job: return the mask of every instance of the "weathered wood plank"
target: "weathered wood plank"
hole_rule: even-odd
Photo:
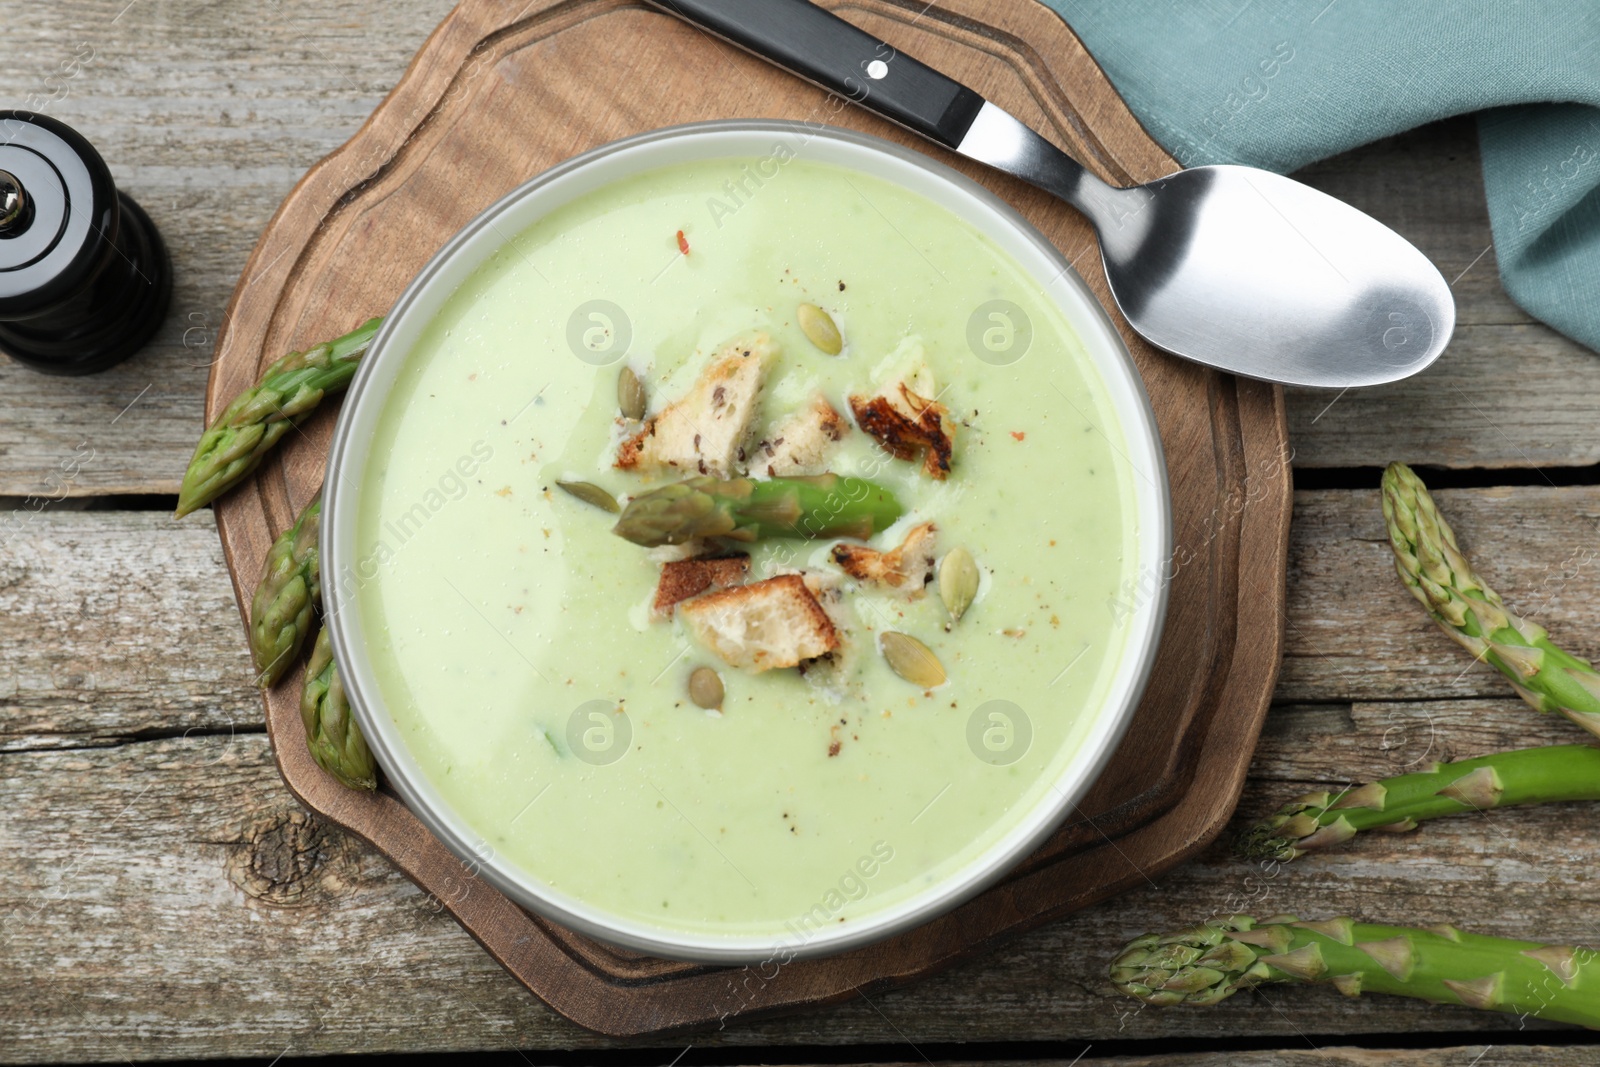
[[[531,999],[417,891],[358,843],[303,816],[279,784],[262,736],[148,742],[91,751],[12,754],[0,758],[9,811],[0,905],[6,949],[0,968],[0,991],[12,1009],[0,1017],[0,1046],[15,1060],[131,1058],[502,1047],[595,1047],[604,1043],[562,1022]],[[701,1035],[698,1044],[822,1043],[1146,1038],[1179,1035],[1343,1033],[1506,1028],[1516,1021],[1376,997],[1346,1004],[1328,990],[1273,990],[1269,1004],[1245,996],[1210,1011],[1137,1011],[1102,983],[1104,962],[1122,941],[1150,926],[1185,922],[1246,907],[1277,911],[1292,902],[1310,914],[1354,910],[1382,917],[1436,921],[1471,913],[1482,928],[1575,937],[1588,932],[1594,884],[1569,878],[1585,853],[1556,809],[1504,813],[1505,838],[1460,824],[1383,847],[1382,859],[1352,854],[1281,870],[1274,878],[1218,854],[1172,875],[1163,884],[1025,937],[991,958],[863,1004]],[[1547,899],[1560,875],[1560,904]]]
[[[1285,657],[1276,698],[1282,701],[1409,699],[1507,695],[1511,691],[1496,671],[1476,663],[1433,624],[1395,576],[1377,491],[1297,492],[1291,537]],[[1556,640],[1578,655],[1593,658],[1600,650],[1600,487],[1540,488],[1524,487],[1441,491],[1435,497],[1486,580],[1506,598],[1508,605],[1546,625]]]
[[[77,513],[29,505],[0,527],[0,751],[0,778],[9,804],[0,826],[0,1058],[22,1061],[599,1044],[539,1007],[382,860],[350,838],[306,820],[282,786],[259,734],[260,712],[214,533],[206,518],[173,527],[164,515]],[[64,0],[30,9],[28,27],[0,43],[0,103],[54,113],[85,130],[164,229],[178,264],[174,309],[157,343],[124,367],[89,381],[58,381],[0,364],[8,411],[0,430],[0,495],[172,492],[197,430],[211,334],[255,236],[299,174],[353,132],[448,6],[448,0],[235,6],[144,0]],[[1592,941],[1596,894],[1587,809],[1572,805],[1445,821],[1266,873],[1231,860],[1221,846],[1154,886],[1021,939],[1003,951],[906,990],[798,1018],[734,1026],[697,1043],[745,1044],[1129,1038],[1350,1033],[1514,1029],[1517,1021],[1376,998],[1347,1003],[1324,990],[1283,990],[1202,1012],[1134,1012],[1099,979],[1109,952],[1142,929],[1244,908],[1408,920],[1470,919],[1489,932]],[[1399,772],[1415,761],[1577,738],[1568,727],[1505,698],[1505,684],[1436,632],[1392,576],[1374,493],[1299,494],[1281,701],[1315,703],[1274,709],[1237,822],[1263,814],[1300,789]],[[1294,394],[1290,408],[1301,466],[1375,465],[1390,457],[1459,466],[1591,464],[1600,458],[1583,398],[1594,394],[1595,357],[1527,320],[1498,290],[1490,251],[1456,283],[1464,326],[1439,368],[1416,383],[1351,395]],[[1600,652],[1594,548],[1600,489],[1441,492],[1440,499],[1494,584],[1580,654]],[[1489,244],[1469,128],[1454,122],[1318,165],[1306,177],[1401,228],[1452,277]],[[1574,1063],[1595,1061],[1586,1049],[1466,1048],[1418,1052],[1340,1049],[1224,1055],[1231,1063]],[[67,82],[51,73],[84,42],[96,54]],[[194,729],[217,735],[118,741]],[[1222,1063],[1214,1053],[1152,1062]]]
[[[1286,400],[1296,467],[1382,466],[1392,459],[1446,467],[1509,468],[1584,466],[1600,462],[1600,439],[1593,431],[1593,398],[1600,394],[1600,356],[1540,324],[1459,326],[1450,345],[1434,366],[1405,382],[1342,393],[1325,390],[1289,390]]]
[[[84,512],[22,508],[0,530],[0,749],[80,746],[155,733],[180,734],[189,730],[262,729],[263,715],[244,641],[243,630],[210,512],[177,523],[165,512]]]
[[[167,738],[96,749],[0,753],[0,788],[9,801],[0,828],[0,969],[0,1048],[14,1061],[439,1049],[597,1047],[604,1043],[552,1016],[503,973],[444,915],[367,847],[303,814],[281,786],[263,736]],[[1021,938],[993,955],[874,1001],[685,1038],[707,1046],[1083,1039],[1098,1042],[1180,1036],[1274,1035],[1297,1045],[1302,1034],[1482,1031],[1490,1044],[1518,1020],[1375,996],[1347,1002],[1329,990],[1281,988],[1205,1010],[1138,1010],[1103,983],[1103,967],[1120,943],[1142,931],[1238,911],[1355,914],[1391,921],[1462,921],[1487,932],[1590,941],[1600,888],[1592,868],[1589,808],[1565,805],[1434,822],[1411,836],[1372,835],[1341,851],[1269,869],[1234,860],[1226,850],[1235,830],[1306,787],[1403,770],[1407,762],[1556,738],[1526,733],[1530,716],[1512,701],[1474,701],[1276,708],[1234,828],[1200,860],[1122,898]],[[1392,712],[1429,729],[1396,735]]]
[[[168,318],[153,344],[124,365],[86,380],[45,377],[0,358],[0,391],[7,397],[7,416],[0,424],[0,495],[174,492],[198,431],[211,348],[229,295],[262,227],[304,170],[349,137],[398,78],[420,43],[449,9],[451,0],[405,0],[379,5],[295,1],[250,5],[180,3],[167,0],[64,0],[30,7],[26,25],[0,42],[0,105],[44,112],[78,127],[103,153],[120,185],[150,212],[169,244],[175,267],[175,290]],[[61,466],[83,447],[94,456],[72,477]]]
[[[1334,1047],[1245,1052],[1234,1051],[1147,1056],[1097,1056],[1092,1062],[1098,1067],[1279,1067],[1467,1067],[1564,1067],[1594,1064],[1600,1056],[1594,1048],[1526,1045],[1497,1046],[1482,1044],[1418,1050],[1379,1048]],[[1013,1062],[1014,1067],[1070,1067],[1076,1060]],[[947,1064],[951,1067],[977,1067],[971,1064]],[[895,1067],[915,1067],[916,1060]]]
[[[271,5],[191,5],[162,0],[65,0],[31,8],[27,30],[0,43],[0,103],[44,111],[77,125],[101,148],[122,185],[151,211],[171,245],[177,269],[173,309],[155,343],[128,364],[88,380],[58,381],[0,361],[9,417],[0,424],[0,495],[174,492],[197,431],[210,345],[239,272],[264,223],[303,171],[350,136],[400,74],[417,46],[449,8],[449,0],[411,0],[379,6],[289,0]],[[1471,266],[1456,284],[1463,328],[1439,369],[1417,383],[1347,395],[1318,419],[1331,397],[1322,393],[1293,393],[1290,410],[1298,463],[1305,466],[1371,465],[1392,454],[1455,466],[1592,464],[1600,459],[1581,398],[1593,394],[1600,361],[1541,326],[1531,325],[1499,289],[1491,252],[1472,263],[1490,243],[1471,125],[1461,121],[1439,125],[1310,167],[1301,176],[1395,225],[1430,254],[1450,278]],[[84,447],[95,457],[68,478],[62,466]],[[91,56],[66,78],[61,66],[79,54]]]
[[[1600,386],[1600,357],[1535,321],[1510,300],[1500,283],[1482,184],[1475,119],[1464,116],[1379,142],[1307,168],[1295,176],[1370,213],[1416,243],[1450,280],[1457,300],[1458,324],[1454,339],[1436,366],[1408,382],[1338,395],[1331,391],[1288,389],[1289,418],[1297,465],[1304,467],[1380,466],[1390,458],[1450,467],[1506,467],[1588,465],[1600,462],[1600,444],[1590,430],[1587,400]]]
[[[1561,717],[1536,714],[1515,697],[1496,699],[1390,701],[1276,706],[1272,710],[1250,770],[1251,785],[1286,800],[1294,788],[1313,785],[1339,787],[1419,770],[1431,763],[1458,760],[1516,748],[1586,742],[1584,734]]]
[[[0,525],[0,708],[0,747],[33,748],[57,744],[76,745],[149,733],[261,727],[262,713],[251,683],[242,630],[208,514],[175,523],[162,512],[82,512],[45,508]],[[1285,661],[1277,694],[1279,703],[1413,700],[1482,697],[1508,701],[1509,689],[1499,675],[1471,660],[1435,627],[1394,576],[1376,492],[1299,492],[1292,534]],[[1515,607],[1547,624],[1557,639],[1581,655],[1600,655],[1600,487],[1441,490],[1438,500],[1487,578]],[[1543,729],[1538,716],[1528,712],[1528,729]]]

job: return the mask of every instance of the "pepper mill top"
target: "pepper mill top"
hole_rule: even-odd
[[[0,351],[42,371],[65,374],[91,373],[121,361],[144,344],[160,324],[171,294],[170,263],[158,232],[139,206],[117,190],[105,162],[88,142],[64,123],[28,112],[0,111]]]
[[[29,205],[24,190],[14,175],[0,170],[0,236],[8,235],[13,228],[20,229],[27,224],[25,218]]]

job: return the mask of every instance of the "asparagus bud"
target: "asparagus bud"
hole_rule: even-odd
[[[200,438],[181,484],[175,517],[180,518],[208,504],[250,474],[290,428],[311,415],[326,394],[342,390],[353,377],[357,365],[382,323],[375,317],[349,333],[299,353],[290,353],[270,365],[255,385],[236,396]]]
[[[721,480],[707,476],[696,477],[643,494],[627,504],[612,532],[644,547],[683,543],[697,537],[718,537],[747,542],[765,538],[814,538],[851,537],[863,540],[892,524],[904,511],[890,491],[865,479],[828,474],[811,477]]]
[[[1260,922],[1248,916],[1234,916],[1171,934],[1146,934],[1127,945],[1112,964],[1109,977],[1118,990],[1152,1005],[1215,1004],[1242,989],[1273,982],[1329,983],[1348,996],[1379,992],[1600,1028],[1600,952],[1464,933],[1449,925],[1421,929],[1362,923],[1346,918],[1304,923],[1293,916],[1278,916]]]
[[[268,553],[263,572],[252,601],[250,620],[250,644],[260,688],[272,687],[292,665],[301,650],[312,625],[313,614],[320,601],[320,571],[318,547],[321,501],[320,490],[289,529],[280,535]]]
[[[1501,671],[1525,701],[1539,711],[1558,711],[1591,733],[1600,736],[1600,676],[1588,661],[1572,656],[1552,643],[1543,627],[1506,611],[1499,595],[1483,582],[1459,549],[1453,531],[1440,514],[1423,482],[1405,464],[1392,463],[1384,473],[1382,505],[1400,578],[1445,632],[1479,659]]]
[[[1321,792],[1301,796],[1244,832],[1237,850],[1246,858],[1290,861],[1308,852],[1340,845],[1363,831],[1404,832],[1431,818],[1521,804],[1600,799],[1600,750],[1585,744],[1524,749],[1430,766],[1421,771],[1376,781],[1336,794]]]
[[[362,734],[352,714],[333,659],[327,629],[319,631],[307,669],[301,701],[301,712],[310,753],[317,764],[349,788],[371,791],[376,788],[376,766]]]

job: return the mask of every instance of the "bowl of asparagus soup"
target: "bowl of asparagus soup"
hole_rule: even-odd
[[[953,170],[890,142],[827,127],[739,121],[671,128],[602,147],[539,176],[494,205],[441,250],[388,316],[342,411],[328,470],[323,556],[332,643],[358,720],[392,788],[469,868],[528,909],[601,940],[686,961],[761,963],[836,952],[911,928],[992,884],[1063,822],[1110,756],[1141,694],[1163,622],[1170,523],[1163,458],[1144,390],[1116,330],[1062,256],[1009,206]]]

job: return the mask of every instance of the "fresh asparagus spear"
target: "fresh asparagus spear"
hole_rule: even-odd
[[[349,333],[299,353],[290,353],[270,365],[255,386],[237,395],[200,438],[181,485],[176,515],[178,519],[208,504],[252,472],[290,427],[310,416],[326,394],[341,390],[348,384],[382,321],[375,317]]]
[[[1526,702],[1541,712],[1558,711],[1588,731],[1600,737],[1600,676],[1588,661],[1571,655],[1553,644],[1542,626],[1507,612],[1499,595],[1485,584],[1459,550],[1453,530],[1440,515],[1426,487],[1413,471],[1401,463],[1391,463],[1383,476],[1382,505],[1400,578],[1446,632],[1476,657],[1500,670]]]
[[[320,569],[318,548],[321,502],[320,490],[291,527],[281,534],[270,549],[251,605],[250,644],[257,673],[257,685],[264,689],[275,685],[296,659],[311,629],[314,613],[320,602]]]
[[[612,532],[643,547],[683,543],[697,537],[719,537],[746,542],[765,537],[819,538],[850,537],[864,540],[893,523],[904,511],[890,491],[865,479],[828,474],[810,477],[720,480],[709,476],[695,477],[642,495],[628,503]]]
[[[376,788],[376,766],[358,725],[352,715],[332,654],[327,629],[318,632],[306,673],[301,700],[301,712],[310,753],[317,764],[349,788],[371,791]]]
[[[1238,843],[1238,850],[1245,858],[1290,861],[1308,852],[1342,844],[1362,831],[1404,832],[1415,828],[1419,822],[1437,817],[1522,804],[1600,799],[1600,749],[1585,744],[1531,748],[1430,766],[1424,770],[1368,783],[1338,794],[1320,792],[1303,795],[1247,830]]]
[[[1121,991],[1152,1005],[1215,1004],[1240,990],[1271,982],[1328,982],[1348,996],[1379,992],[1600,1028],[1600,956],[1595,950],[1543,944],[1463,933],[1448,925],[1422,929],[1361,923],[1345,918],[1305,923],[1292,916],[1277,916],[1259,923],[1248,916],[1233,916],[1169,935],[1147,934],[1126,945],[1110,968],[1111,981]]]

